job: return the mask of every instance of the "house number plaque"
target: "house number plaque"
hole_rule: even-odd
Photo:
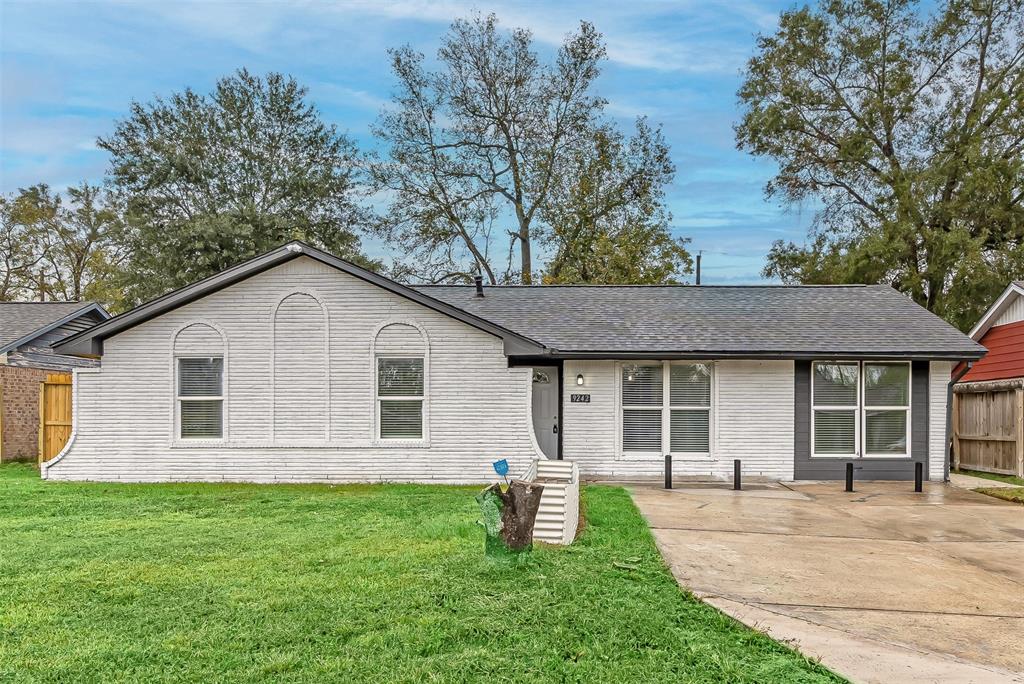
[[[571,403],[590,403],[591,399],[591,394],[577,394],[573,393],[575,394],[571,394]]]

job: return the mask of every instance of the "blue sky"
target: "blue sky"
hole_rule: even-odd
[[[531,28],[541,53],[551,52],[582,18],[593,22],[607,39],[609,57],[597,90],[609,100],[608,112],[627,127],[641,113],[663,126],[678,171],[668,196],[674,234],[692,238],[692,250],[704,250],[704,282],[735,283],[759,281],[765,253],[776,238],[803,241],[813,210],[787,210],[763,199],[763,185],[775,170],[772,163],[735,150],[732,127],[739,116],[735,94],[743,65],[754,49],[756,33],[773,31],[779,11],[792,3],[731,1],[499,3],[491,2],[222,2],[60,2],[4,0],[0,4],[0,115],[0,190],[5,193],[41,181],[60,189],[83,180],[101,181],[108,160],[93,142],[126,114],[130,102],[191,87],[205,93],[219,77],[243,66],[257,72],[280,71],[291,74],[309,87],[310,96],[326,118],[366,147],[375,145],[368,128],[387,101],[394,82],[388,68],[386,49],[407,43],[432,56],[450,20],[477,10],[496,13],[504,25]],[[384,255],[380,244],[366,243],[373,256]]]

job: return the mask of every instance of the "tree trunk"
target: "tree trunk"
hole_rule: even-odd
[[[504,492],[499,484],[491,485],[478,494],[476,498],[481,510],[481,523],[485,529],[485,554],[492,557],[505,557],[517,555],[532,548],[533,529],[543,489],[540,484],[514,480]]]
[[[521,274],[522,284],[527,285],[532,285],[532,259],[529,226],[521,226],[519,236],[521,251]]]

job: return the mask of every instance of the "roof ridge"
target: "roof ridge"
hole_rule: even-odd
[[[540,289],[563,288],[604,288],[608,289],[619,288],[664,288],[668,289],[683,288],[703,289],[720,288],[737,288],[793,289],[816,288],[859,288],[880,287],[889,288],[889,285],[867,283],[845,284],[697,284],[583,284],[548,284],[544,285],[502,284],[495,285],[485,284],[483,288],[500,289]],[[408,285],[415,288],[425,287],[434,288],[475,288],[474,284],[432,283],[421,283]]]

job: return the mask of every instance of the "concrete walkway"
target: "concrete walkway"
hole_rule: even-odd
[[[660,550],[680,584],[733,617],[787,643],[856,682],[1024,682],[1024,572],[1024,507],[945,485],[927,484],[923,494],[914,494],[910,483],[860,483],[852,495],[842,492],[842,483],[752,485],[740,493],[718,486],[666,490],[650,486],[630,486],[633,498],[652,528]]]
[[[955,487],[965,489],[991,488],[995,489],[1004,488],[1016,488],[1020,486],[1015,484],[958,473],[950,473],[950,484]]]

